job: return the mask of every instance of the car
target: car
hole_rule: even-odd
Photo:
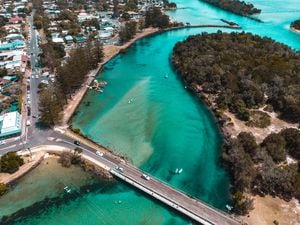
[[[123,173],[124,171],[125,170],[121,167],[117,166],[116,169],[118,171]]]
[[[30,120],[27,120],[26,122],[26,126],[30,126],[31,124]]]
[[[80,146],[80,142],[78,141],[74,141],[74,144]]]
[[[105,155],[101,152],[99,151],[96,151],[96,155],[99,156],[103,157],[101,156]]]
[[[38,79],[39,77],[39,75],[36,75],[35,78]]]
[[[37,116],[35,115],[31,116],[34,118],[37,118]]]
[[[150,180],[150,177],[148,175],[144,174],[143,173],[141,177],[146,180]]]
[[[4,141],[0,141],[0,145],[3,145],[7,143]]]

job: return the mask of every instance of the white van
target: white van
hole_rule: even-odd
[[[27,120],[26,122],[26,126],[30,126],[31,124],[30,120]]]

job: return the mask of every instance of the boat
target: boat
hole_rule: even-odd
[[[178,167],[177,169],[176,167],[175,174],[177,174],[179,170]]]
[[[228,209],[230,212],[233,208],[233,207],[227,204],[226,203],[226,207],[225,205],[226,209]]]
[[[181,167],[178,172],[179,175],[181,172],[182,174],[183,170]]]
[[[121,204],[123,202],[120,200],[116,201],[115,200],[115,204]]]
[[[65,186],[64,189],[67,193],[70,193],[71,192],[71,188],[70,188],[67,186]]]
[[[167,73],[164,77],[165,79],[168,78],[168,74]]]

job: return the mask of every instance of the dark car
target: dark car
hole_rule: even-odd
[[[80,142],[78,141],[74,141],[74,144],[80,146]]]

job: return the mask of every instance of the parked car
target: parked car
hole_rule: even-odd
[[[102,152],[98,151],[96,151],[96,155],[102,157],[104,154]]]
[[[3,145],[7,143],[4,141],[0,141],[0,145]]]
[[[80,142],[78,141],[74,141],[74,144],[80,146]]]

